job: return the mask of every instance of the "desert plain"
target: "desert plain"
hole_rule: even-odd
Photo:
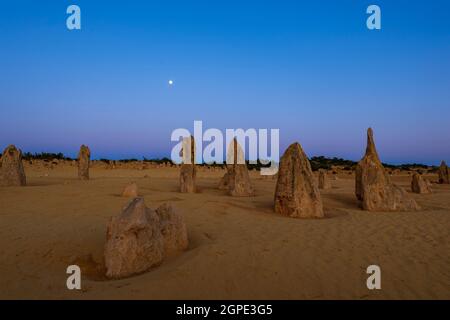
[[[26,187],[0,187],[0,299],[450,299],[450,185],[432,183],[433,194],[414,194],[410,192],[411,172],[402,171],[391,175],[392,181],[407,190],[420,206],[422,210],[411,212],[370,212],[361,210],[355,197],[355,172],[340,171],[331,182],[332,189],[321,190],[325,219],[293,219],[276,214],[273,207],[276,179],[261,176],[255,169],[249,172],[255,191],[254,197],[232,197],[216,187],[226,169],[199,167],[197,174],[198,191],[194,193],[179,193],[179,167],[170,166],[139,167],[126,165],[114,168],[94,163],[90,170],[90,180],[84,181],[77,179],[77,164],[62,161],[54,164],[24,163],[27,180]],[[123,189],[129,182],[135,182],[148,207],[154,208],[168,201],[183,215],[188,230],[189,246],[187,251],[167,259],[160,265],[142,274],[119,280],[106,280],[102,264],[107,225],[110,217],[117,215],[130,200],[120,195]],[[82,290],[68,290],[66,286],[66,267],[72,264],[80,265],[82,272]],[[368,290],[366,267],[375,264],[381,267],[381,290]],[[437,180],[436,174],[425,174],[425,179]]]

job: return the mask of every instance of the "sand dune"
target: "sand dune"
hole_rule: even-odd
[[[0,299],[32,298],[67,299],[383,299],[450,299],[450,185],[433,185],[434,194],[426,195],[411,194],[421,207],[421,211],[394,213],[365,212],[359,209],[354,194],[354,176],[346,174],[339,175],[339,180],[332,181],[333,189],[321,190],[326,219],[293,219],[280,216],[273,212],[275,180],[261,178],[257,172],[250,172],[256,196],[234,199],[216,187],[225,170],[210,172],[199,170],[196,181],[201,192],[193,194],[179,193],[179,168],[163,168],[139,170],[121,168],[113,170],[94,168],[90,170],[91,181],[77,180],[77,167],[58,165],[53,169],[32,167],[28,165],[26,169],[28,187],[0,188]],[[167,201],[172,202],[184,216],[189,232],[190,246],[187,252],[167,260],[160,266],[144,274],[122,280],[106,281],[97,266],[102,260],[106,228],[109,217],[118,214],[129,199],[120,196],[124,186],[133,180],[138,184],[140,193],[151,208]],[[81,265],[83,274],[82,291],[69,291],[66,287],[66,266],[75,262]],[[372,264],[380,265],[382,272],[382,289],[371,291],[366,288],[366,267]],[[393,177],[394,182],[409,190],[410,176],[405,174]]]

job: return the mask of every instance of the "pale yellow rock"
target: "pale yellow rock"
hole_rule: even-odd
[[[219,189],[223,189],[227,190],[229,195],[239,197],[254,196],[254,191],[253,186],[251,182],[246,163],[245,164],[244,153],[242,149],[239,145],[236,138],[230,143],[227,154],[227,171],[221,180],[219,184]]]
[[[320,218],[324,217],[322,201],[319,190],[315,183],[309,160],[298,142],[290,145],[281,158],[278,174],[275,195],[275,212],[285,216],[296,218]]]
[[[164,256],[174,255],[173,254],[187,249],[189,244],[188,237],[187,229],[183,219],[182,215],[177,212],[170,204],[165,203],[156,209],[156,212],[160,220],[160,229],[163,237],[164,243]]]
[[[128,197],[133,198],[138,197],[138,187],[136,183],[134,182],[131,183],[127,185],[126,185],[122,193],[122,197]]]
[[[323,169],[319,169],[318,184],[319,189],[324,189],[324,190],[333,188],[332,187],[331,182],[329,177],[327,171]]]
[[[22,161],[22,152],[13,145],[11,145],[4,149],[1,160],[0,177],[0,185],[7,186],[26,186],[26,178],[24,169]]]
[[[355,180],[355,193],[358,200],[360,200],[362,208],[369,211],[410,211],[419,210],[420,208],[414,199],[403,189],[395,184],[391,183],[389,175],[386,173],[377,153],[373,137],[373,132],[370,127],[367,132],[367,146],[365,155],[361,161],[357,164]]]
[[[425,181],[419,173],[415,172],[412,177],[411,184],[411,188],[412,192],[420,194],[428,194],[432,192],[427,181]]]
[[[181,156],[182,154],[183,163],[180,169],[180,192],[185,193],[196,193],[196,175],[197,169],[195,163],[195,141],[193,137],[183,138]]]
[[[187,229],[182,216],[175,211],[170,204],[164,204],[155,210],[146,207],[145,203],[143,198],[133,198],[123,209],[120,215],[112,218],[109,223],[107,229],[107,238],[104,251],[104,255],[106,274],[107,278],[123,278],[144,272],[162,263],[164,257],[169,256],[177,252],[187,249],[189,243],[187,233]]]
[[[438,180],[440,184],[450,184],[450,171],[445,161],[442,161],[440,166],[438,170]]]
[[[90,150],[87,146],[83,145],[82,145],[79,152],[78,157],[78,178],[82,180],[89,180],[90,154],[91,156]]]

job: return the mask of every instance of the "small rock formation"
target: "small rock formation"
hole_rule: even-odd
[[[192,136],[183,139],[182,146],[181,155],[183,159],[183,163],[180,169],[180,192],[185,193],[196,193],[196,177],[195,154],[195,141]]]
[[[319,173],[318,182],[319,189],[331,189],[331,183],[326,170],[322,169],[319,169]]]
[[[107,238],[104,253],[106,272],[107,277],[116,279],[126,277],[144,272],[155,266],[159,265],[166,256],[186,249],[188,245],[187,231],[182,216],[175,212],[170,205],[164,204],[155,210],[146,207],[143,198],[135,198],[125,207],[120,215],[111,219],[107,228]]]
[[[127,197],[134,198],[138,197],[138,187],[136,183],[135,182],[129,183],[131,184],[126,185],[122,193],[122,197]]]
[[[279,168],[275,194],[275,212],[285,216],[296,218],[320,218],[324,217],[322,201],[319,190],[316,185],[309,161],[307,157],[299,143],[294,143],[290,145],[281,158]]]
[[[165,203],[156,209],[156,214],[158,215],[160,222],[160,230],[164,240],[164,250],[165,256],[169,256],[181,251],[187,249],[189,243],[188,240],[187,229],[182,216],[174,210],[172,206],[167,203]]]
[[[254,194],[254,190],[252,185],[250,179],[247,167],[245,160],[244,153],[242,149],[239,145],[235,137],[228,148],[227,157],[227,172],[223,177],[219,184],[219,189],[227,189],[229,195],[238,197],[253,196]]]
[[[425,181],[419,173],[415,172],[412,177],[411,184],[411,188],[412,192],[420,194],[428,194],[432,192],[427,181]]]
[[[229,171],[232,169],[227,166],[227,168],[226,166],[227,171],[221,179],[219,183],[218,189],[219,188],[221,190],[228,190],[229,188]]]
[[[447,166],[445,161],[442,161],[440,166],[438,170],[438,179],[440,184],[450,184],[450,172],[448,166]]]
[[[370,127],[367,132],[367,146],[365,155],[362,160],[358,163],[356,168],[355,189],[356,198],[361,201],[362,209],[370,211],[410,211],[419,210],[420,208],[412,197],[403,189],[392,183],[381,162],[377,153],[373,137],[373,132]]]
[[[78,178],[81,180],[89,180],[89,176],[90,156],[90,150],[87,146],[83,145],[82,145],[79,152],[78,157]]]
[[[26,186],[26,178],[22,161],[22,152],[13,145],[9,145],[4,151],[2,155],[1,162],[1,173],[0,178],[1,185],[6,186]]]

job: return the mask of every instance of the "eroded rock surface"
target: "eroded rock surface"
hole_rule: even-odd
[[[410,211],[419,210],[420,208],[413,198],[402,188],[392,183],[381,162],[377,153],[373,137],[373,132],[370,127],[367,132],[367,146],[365,155],[361,161],[357,164],[355,182],[355,193],[358,200],[360,200],[362,208],[369,211]]]
[[[146,207],[143,198],[135,198],[126,205],[119,216],[112,217],[107,228],[107,236],[104,253],[106,272],[107,278],[122,278],[141,273],[146,271],[160,264],[166,256],[186,249],[188,245],[187,229],[182,216],[175,211],[170,204],[164,204],[155,210]]]
[[[0,177],[0,185],[7,186],[26,186],[26,178],[24,169],[22,161],[22,152],[13,145],[9,145],[3,152],[1,160]]]
[[[297,218],[322,218],[324,215],[322,202],[319,190],[315,183],[309,160],[298,142],[290,145],[281,158],[278,174],[275,195],[275,212],[287,216]]]

